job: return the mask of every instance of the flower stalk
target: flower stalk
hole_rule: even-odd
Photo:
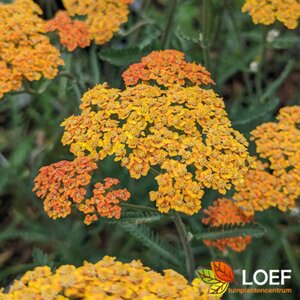
[[[195,265],[193,253],[189,242],[188,235],[184,223],[183,223],[179,213],[178,212],[174,212],[173,221],[175,225],[179,235],[184,251],[186,258],[186,267],[189,281],[192,281],[193,277],[194,277]]]

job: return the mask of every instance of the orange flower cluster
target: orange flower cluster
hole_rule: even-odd
[[[264,210],[272,206],[277,207],[283,211],[295,207],[297,198],[300,196],[300,106],[286,107],[281,109],[277,117],[278,123],[266,123],[256,128],[252,133],[252,138],[255,142],[257,146],[257,152],[261,158],[269,160],[270,164],[257,163],[257,166],[248,172],[243,183],[236,186],[237,193],[233,196],[238,205],[245,209],[245,213],[250,215],[257,211]]]
[[[62,140],[62,144],[71,146],[70,150],[77,157],[85,156],[87,152],[91,158],[102,160],[109,155],[114,155],[116,160],[129,170],[131,177],[137,179],[148,174],[151,168],[158,168],[162,173],[156,177],[159,189],[150,193],[151,200],[155,201],[160,212],[167,212],[172,209],[191,215],[199,211],[205,188],[212,188],[224,194],[231,186],[242,182],[244,173],[248,168],[249,158],[246,139],[238,132],[233,129],[226,113],[223,100],[212,90],[203,89],[195,84],[191,86],[184,86],[175,84],[167,88],[155,85],[139,84],[127,88],[123,91],[116,89],[110,89],[107,84],[98,85],[83,95],[81,107],[82,113],[78,116],[71,116],[63,122],[65,130]],[[173,62],[168,68],[170,76],[174,79],[178,74],[178,66]],[[198,80],[194,79],[189,83],[210,82],[209,78],[203,81],[200,71]],[[165,54],[169,57],[170,51],[160,51],[159,59]],[[175,73],[171,76],[172,69]],[[204,69],[203,74],[208,74]]]
[[[158,84],[167,87],[177,84],[182,86],[191,84],[192,85],[200,85],[214,83],[210,76],[210,74],[203,66],[187,62],[184,58],[184,53],[174,50],[166,50],[164,51],[154,51],[150,54],[142,59],[140,63],[133,64],[122,74],[125,84],[128,86],[136,85],[140,82],[145,83],[153,81]]]
[[[123,23],[127,21],[129,12],[128,6],[134,1],[132,0],[67,0],[63,0],[64,5],[71,16],[84,16],[85,18],[84,22],[87,24],[89,33],[89,38],[95,41],[95,43],[100,45],[106,43],[112,38],[114,33],[118,31]]]
[[[171,300],[175,299],[190,300],[207,300],[211,299],[207,292],[207,288],[202,286],[199,278],[194,279],[191,286],[184,277],[172,269],[164,270],[164,275],[152,270],[148,267],[143,266],[141,262],[136,259],[129,263],[124,263],[117,261],[112,257],[106,256],[95,264],[84,262],[84,265],[77,268],[72,265],[63,265],[57,268],[53,273],[48,266],[36,267],[34,270],[26,272],[20,279],[16,280],[10,285],[8,293],[4,293],[0,288],[0,299],[5,300],[13,300],[51,299],[62,300],[72,299],[99,300],[126,299],[149,300]],[[218,296],[214,296],[213,299],[218,299]]]
[[[102,217],[113,218],[119,219],[121,215],[121,207],[117,204],[119,204],[121,200],[124,201],[128,200],[131,194],[125,189],[113,190],[112,187],[119,184],[119,180],[112,178],[105,178],[104,180],[105,184],[100,183],[96,183],[94,187],[93,193],[93,197],[87,200],[83,203],[79,205],[79,210],[86,214],[85,223],[88,225],[95,221],[99,219],[95,211]]]
[[[118,179],[108,178],[104,179],[106,184],[96,183],[93,192],[93,197],[89,199],[85,197],[87,192],[85,188],[91,181],[91,177],[90,173],[98,167],[92,158],[84,157],[81,158],[77,158],[73,161],[61,161],[41,168],[38,175],[35,179],[35,185],[33,189],[40,198],[44,199],[44,209],[51,218],[55,219],[60,217],[64,218],[70,214],[72,204],[76,204],[79,210],[85,214],[85,223],[88,225],[98,220],[98,216],[112,218],[120,218],[121,208],[117,205],[121,200],[126,201],[130,195],[126,189],[122,190],[112,190],[113,186],[119,183]]]
[[[59,56],[59,52],[55,47],[50,44],[49,38],[45,35],[44,21],[38,15],[42,13],[39,7],[31,0],[17,0],[11,4],[6,4],[0,3],[0,99],[5,93],[18,90],[22,85],[22,80],[27,80],[31,81],[38,80],[43,76],[48,79],[54,78],[57,74],[59,65],[63,65],[63,61]]]
[[[60,38],[61,44],[67,48],[71,52],[75,50],[78,47],[84,48],[90,45],[90,41],[88,37],[88,27],[86,23],[82,21],[77,20],[73,21],[69,16],[68,12],[64,11],[60,11],[56,14],[54,19],[50,20],[46,23],[46,31],[49,32],[57,31]]]
[[[212,227],[218,227],[224,225],[230,225],[243,224],[248,223],[252,221],[252,216],[246,216],[241,208],[240,208],[231,200],[225,198],[221,198],[214,201],[212,206],[208,207],[209,208],[202,211],[208,216],[202,219],[203,223]],[[228,247],[235,251],[239,252],[243,251],[252,240],[250,236],[243,237],[241,236],[239,237],[226,238],[213,241],[211,240],[204,240],[204,243],[208,246],[212,246],[216,247],[223,252]]]
[[[269,25],[275,23],[276,19],[283,23],[287,28],[291,29],[295,29],[298,25],[298,20],[300,17],[300,2],[297,0],[246,0],[246,1],[242,9],[243,12],[249,12],[255,24],[261,23],[265,25]]]

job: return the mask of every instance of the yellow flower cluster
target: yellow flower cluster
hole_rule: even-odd
[[[297,0],[246,0],[246,1],[242,9],[243,12],[248,12],[251,16],[255,24],[261,23],[265,25],[269,25],[275,22],[276,19],[283,23],[287,28],[291,29],[295,29],[298,25],[298,20],[300,17],[300,2]]]
[[[160,212],[168,212],[171,208],[190,215],[199,211],[205,188],[212,188],[224,194],[226,190],[243,181],[243,174],[247,169],[249,158],[246,139],[239,133],[232,128],[225,109],[223,100],[212,90],[206,90],[195,84],[187,87],[175,84],[167,88],[159,86],[140,83],[121,91],[117,89],[110,89],[107,84],[98,85],[83,95],[81,107],[81,115],[68,117],[63,123],[65,130],[62,140],[63,145],[71,145],[70,149],[73,154],[80,157],[87,154],[95,159],[103,160],[107,156],[114,155],[116,161],[129,170],[131,177],[137,179],[148,174],[151,168],[162,173],[156,177],[158,185],[158,191],[151,191],[150,196],[151,200],[155,201]],[[204,76],[200,71],[199,76]]]
[[[202,219],[202,224],[203,223],[212,227],[217,227],[225,225],[229,225],[244,224],[251,222],[253,216],[246,216],[243,210],[239,207],[231,200],[225,198],[221,198],[214,201],[213,204],[203,211],[207,216]],[[215,240],[204,240],[204,243],[208,246],[213,246],[224,252],[227,247],[239,252],[243,251],[252,240],[250,236],[246,236],[244,237],[240,236],[238,237],[226,238]]]
[[[257,152],[262,159],[268,159],[270,163],[268,164],[257,163],[256,167],[250,170],[245,177],[244,183],[236,186],[237,193],[233,196],[239,206],[243,207],[248,215],[252,214],[256,211],[264,210],[272,206],[277,207],[283,211],[295,207],[297,198],[300,196],[300,106],[286,107],[281,109],[277,117],[278,123],[266,123],[256,128],[252,133],[252,138],[255,142],[257,146]]]
[[[50,44],[49,38],[45,35],[44,21],[38,15],[42,13],[39,7],[31,0],[17,0],[11,4],[6,4],[0,3],[0,99],[6,92],[18,90],[21,86],[23,80],[27,80],[31,81],[38,80],[43,76],[48,79],[54,78],[57,74],[59,65],[63,65],[63,61],[59,56],[59,52],[55,47]]]
[[[7,294],[0,290],[0,300],[23,300],[42,299],[47,300],[80,299],[93,300],[124,299],[157,300],[171,299],[194,300],[209,300],[210,298],[206,290],[201,287],[199,279],[195,279],[191,286],[184,277],[171,269],[165,270],[163,275],[154,271],[147,267],[143,266],[141,262],[136,260],[129,263],[122,263],[109,256],[105,256],[102,260],[95,264],[85,262],[83,266],[77,268],[72,265],[65,265],[61,266],[53,273],[48,266],[37,267],[32,271],[26,272],[19,280],[15,280],[11,286]]]
[[[95,43],[100,45],[106,43],[112,38],[114,33],[118,31],[121,25],[127,21],[129,12],[128,6],[134,1],[132,0],[63,0],[64,5],[71,16],[85,16],[85,21],[88,26],[89,35],[90,39],[95,41]]]

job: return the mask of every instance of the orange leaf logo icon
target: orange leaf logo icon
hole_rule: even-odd
[[[211,267],[217,279],[222,282],[228,282],[226,283],[234,282],[234,275],[232,267],[227,263],[223,261],[217,260],[219,261],[215,261],[211,262]]]
[[[201,280],[205,283],[210,285],[208,292],[208,294],[213,295],[217,295],[219,296],[225,293],[228,288],[230,282],[234,282],[234,273],[232,268],[231,265],[223,261],[219,260],[211,262],[211,270],[209,269],[204,269],[196,270],[196,273]]]

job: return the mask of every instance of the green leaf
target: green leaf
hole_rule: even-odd
[[[275,49],[279,50],[284,49],[289,49],[295,47],[300,41],[300,40],[299,36],[294,35],[290,34],[286,34],[288,35],[280,36],[276,37],[273,42],[269,43],[269,47]]]
[[[120,225],[123,229],[129,233],[137,240],[147,247],[153,250],[153,253],[156,253],[162,257],[166,260],[178,266],[181,266],[181,262],[180,258],[176,254],[176,249],[171,246],[164,238],[157,234],[152,231],[152,229],[145,225],[123,224],[125,225]]]
[[[214,272],[210,269],[203,269],[199,270],[196,270],[196,274],[197,274],[199,278],[201,278],[202,281],[207,284],[214,284],[219,283],[219,281],[215,276]]]
[[[208,239],[213,240],[218,240],[218,239],[234,237],[240,236],[244,237],[247,236],[256,237],[260,237],[264,235],[266,231],[264,227],[258,224],[247,224],[245,225],[223,226],[218,227],[214,228],[210,228],[206,231],[194,234],[194,238],[198,240]]]
[[[218,282],[220,283],[214,284],[211,286],[210,287],[208,293],[212,295],[221,295],[225,293],[229,285],[229,283],[228,283]]]
[[[148,46],[142,49],[136,47],[121,49],[106,48],[99,53],[99,57],[103,60],[110,63],[111,64],[119,67],[122,66],[127,66],[131,64],[139,62],[141,58],[148,54],[153,50],[153,46]]]
[[[131,211],[127,212],[123,212],[121,218],[117,220],[118,219],[103,219],[104,222],[111,224],[116,224],[114,223],[121,224],[144,224],[149,223],[156,222],[160,220],[165,217],[161,214],[159,213],[150,212],[146,212]]]
[[[269,121],[264,118],[266,117],[270,117],[274,111],[275,111],[279,104],[279,99],[274,97],[274,99],[270,99],[267,103],[263,104],[260,105],[259,109],[255,106],[245,109],[239,111],[238,118],[232,118],[232,124],[235,129],[240,130],[244,127],[242,126],[248,126],[252,128],[256,127],[259,124],[263,123],[265,121]]]
[[[48,254],[43,252],[40,248],[34,248],[32,252],[33,262],[37,265],[42,266],[47,265],[51,267],[53,266],[53,262],[50,262],[49,259]]]

